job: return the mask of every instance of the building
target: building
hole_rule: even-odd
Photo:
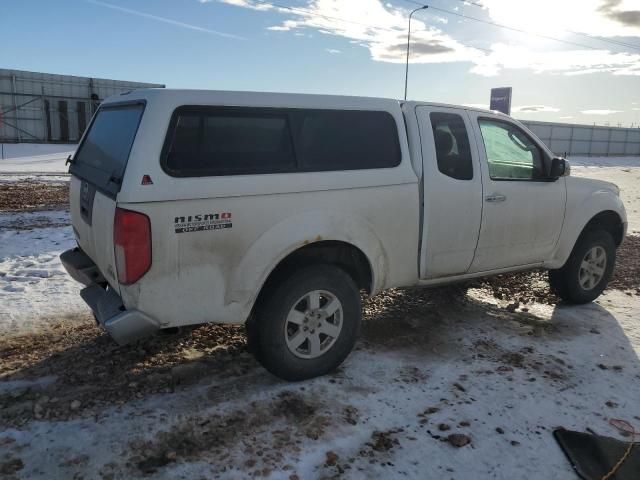
[[[534,133],[557,155],[590,156],[640,156],[640,128],[626,128],[589,125],[569,124],[534,121],[521,121]]]
[[[101,101],[112,95],[139,88],[165,87],[164,85],[12,70],[0,69],[0,143],[77,143]],[[557,155],[611,156],[640,156],[640,129],[530,121],[522,121]]]
[[[0,142],[13,143],[25,142],[36,143],[77,143],[95,111],[103,99],[112,95],[139,88],[161,87],[165,85],[82,77],[13,70],[0,69]]]

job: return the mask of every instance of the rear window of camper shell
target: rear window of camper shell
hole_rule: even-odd
[[[115,196],[119,190],[132,146],[146,105],[142,102],[101,105],[94,117],[75,154],[69,172],[89,182],[105,193]]]

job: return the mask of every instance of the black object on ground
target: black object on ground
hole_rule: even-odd
[[[577,432],[563,429],[557,429],[552,433],[569,460],[579,477],[585,480],[600,480],[611,471],[623,456],[629,447],[629,443],[612,438],[588,433]],[[640,480],[640,444],[636,441],[629,455],[609,480]]]

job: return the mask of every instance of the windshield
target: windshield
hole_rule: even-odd
[[[119,190],[122,178],[144,108],[144,104],[131,104],[108,107],[101,107],[98,112],[89,130],[75,155],[71,169],[72,173],[92,183],[97,187],[115,195]]]

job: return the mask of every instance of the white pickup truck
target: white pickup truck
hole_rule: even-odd
[[[568,161],[555,157],[528,129],[510,117],[490,111],[419,102],[355,97],[152,89],[131,92],[107,99],[96,113],[71,162],[71,216],[78,247],[60,256],[70,275],[87,286],[80,292],[99,323],[122,345],[164,328],[212,322],[246,324],[258,358],[269,371],[286,380],[301,380],[334,370],[347,357],[355,342],[361,318],[361,290],[373,295],[391,287],[439,285],[478,277],[535,268],[548,268],[551,286],[566,302],[591,302],[603,291],[612,273],[617,247],[624,238],[627,222],[617,186],[610,183],[570,177]]]

